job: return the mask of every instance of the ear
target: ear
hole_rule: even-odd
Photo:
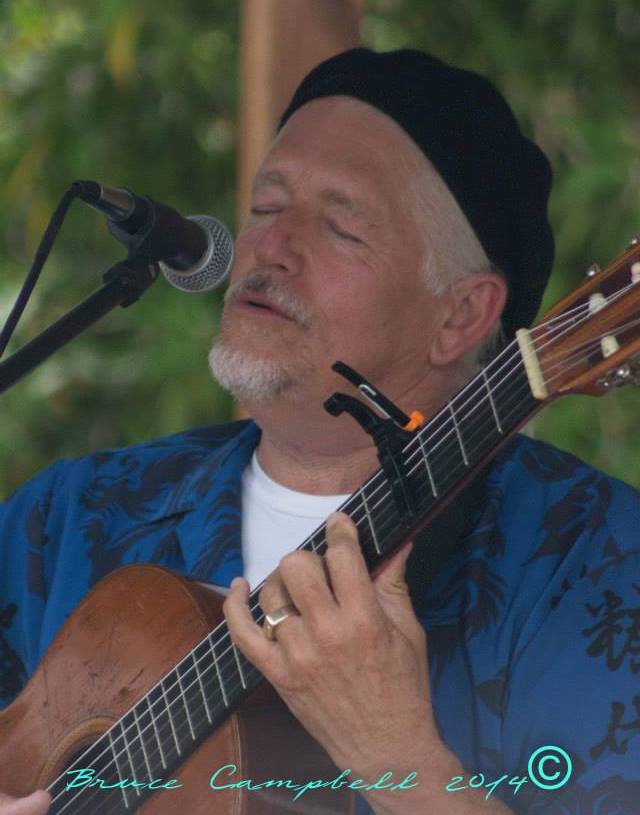
[[[443,299],[443,308],[442,319],[431,346],[430,361],[436,367],[445,366],[472,350],[489,332],[499,319],[507,299],[507,285],[503,278],[493,272],[480,272],[466,277],[454,282]]]

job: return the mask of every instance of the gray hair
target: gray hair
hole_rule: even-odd
[[[502,271],[490,261],[465,215],[442,178],[428,158],[417,149],[398,152],[398,156],[411,181],[406,191],[406,204],[419,225],[423,224],[427,238],[422,262],[424,282],[428,289],[436,295],[441,295],[456,281],[477,273],[489,271],[504,278]],[[497,321],[491,330],[478,345],[459,360],[459,378],[465,382],[486,362],[496,353],[504,337],[501,322]]]
[[[435,295],[441,295],[456,281],[476,273],[489,271],[504,278],[502,271],[489,260],[472,227],[444,181],[432,163],[397,122],[375,107],[359,99],[345,96],[340,98],[344,105],[360,111],[365,110],[382,117],[407,137],[407,150],[398,150],[397,157],[406,177],[411,179],[404,192],[406,208],[412,213],[419,227],[424,225],[425,249],[422,263],[425,286]],[[497,352],[504,338],[501,322],[497,323],[478,345],[462,357],[456,364],[458,377],[461,386]]]

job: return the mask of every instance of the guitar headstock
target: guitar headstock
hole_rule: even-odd
[[[545,398],[570,393],[587,393],[591,395],[601,395],[616,387],[628,384],[640,384],[640,235],[630,243],[627,251],[601,270],[595,265],[588,270],[585,282],[546,313],[543,320],[530,331],[531,346],[535,353],[546,392]]]

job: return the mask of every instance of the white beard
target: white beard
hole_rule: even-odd
[[[245,403],[266,403],[283,394],[293,395],[295,381],[282,366],[273,361],[260,358],[250,352],[230,347],[222,338],[218,338],[214,343],[209,353],[208,359],[211,372],[221,387],[230,392],[237,401]]]
[[[215,340],[208,357],[210,370],[220,385],[242,403],[264,404],[276,398],[284,397],[291,402],[301,401],[302,396],[299,385],[313,373],[313,366],[304,349],[304,343],[299,344],[294,355],[287,354],[287,360],[277,361],[266,358],[257,351],[235,347],[228,330],[227,319],[234,319],[223,313],[220,334]],[[304,328],[310,328],[310,317],[306,308],[286,287],[282,282],[262,272],[256,271],[231,286],[224,297],[226,306],[244,292],[263,292],[290,317],[295,320]],[[270,341],[272,335],[268,331],[265,335],[266,344]]]

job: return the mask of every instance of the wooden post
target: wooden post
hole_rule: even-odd
[[[240,224],[248,208],[248,195],[253,177],[274,134],[276,124],[298,83],[310,69],[329,56],[360,44],[359,26],[365,0],[242,0],[240,140],[238,175],[237,220]]]

